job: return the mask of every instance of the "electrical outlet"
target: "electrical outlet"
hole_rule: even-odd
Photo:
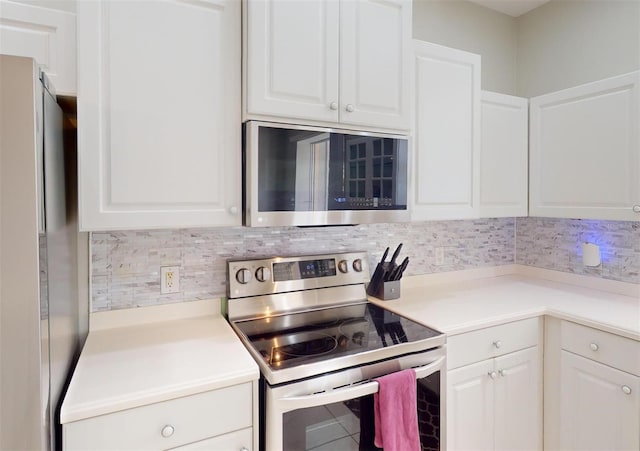
[[[164,266],[160,268],[161,278],[161,294],[165,294],[176,293],[180,291],[179,266]]]
[[[438,266],[442,266],[444,263],[444,247],[437,247],[435,250],[435,264]]]

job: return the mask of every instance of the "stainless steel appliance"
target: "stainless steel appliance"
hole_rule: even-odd
[[[21,449],[36,450],[55,449],[60,439],[57,417],[68,379],[81,345],[81,336],[88,320],[88,305],[85,301],[81,312],[78,291],[78,235],[75,202],[75,153],[65,156],[63,144],[63,118],[54,93],[32,59],[0,55],[0,266],[0,449]]]
[[[299,225],[326,225],[408,221],[407,196],[407,175],[408,141],[406,136],[359,132],[335,129],[264,122],[250,121],[245,124],[245,201],[244,218],[245,224],[253,227]]]
[[[373,395],[379,389],[375,377],[414,367],[417,377],[418,411],[420,435],[423,449],[444,449],[442,433],[444,417],[445,337],[442,333],[398,315],[367,301],[364,284],[370,279],[366,252],[296,257],[259,259],[228,262],[228,300],[226,306],[229,321],[261,369],[260,414],[261,450],[304,450],[324,446],[328,449],[373,449],[374,426]]]

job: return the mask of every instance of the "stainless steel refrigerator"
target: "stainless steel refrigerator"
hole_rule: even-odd
[[[75,197],[74,155],[65,152],[63,144],[62,112],[56,101],[54,93],[32,59],[0,55],[0,413],[0,450],[23,450],[55,449],[59,439],[58,410],[81,345],[81,332],[86,326],[88,303],[79,299],[77,211]]]

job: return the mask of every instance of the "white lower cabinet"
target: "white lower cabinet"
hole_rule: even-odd
[[[451,337],[448,345],[449,369],[447,376],[447,417],[446,428],[447,448],[453,450],[508,450],[525,449],[530,450],[542,448],[542,408],[541,353],[539,343],[540,326],[538,318],[533,318],[497,326]]]
[[[494,449],[498,450],[533,449],[541,449],[541,427],[540,354],[537,346],[496,358],[487,360],[448,372],[447,413],[447,437],[448,449]]]
[[[640,343],[635,341],[565,321],[561,324],[562,348],[560,355],[560,403],[559,448],[566,450],[583,450],[587,449],[608,450],[640,450],[640,378],[638,374],[640,363]],[[615,368],[611,364],[619,366]]]
[[[184,449],[213,450],[250,450],[254,449],[253,413],[258,404],[255,398],[254,382],[242,384],[94,417],[69,423],[63,425],[63,450],[123,450],[127,449],[144,450]]]

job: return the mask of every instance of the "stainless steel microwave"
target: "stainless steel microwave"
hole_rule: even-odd
[[[253,227],[286,226],[311,226],[409,221],[407,184],[408,140],[405,136],[265,122],[250,121],[245,124],[244,149],[244,224]]]

